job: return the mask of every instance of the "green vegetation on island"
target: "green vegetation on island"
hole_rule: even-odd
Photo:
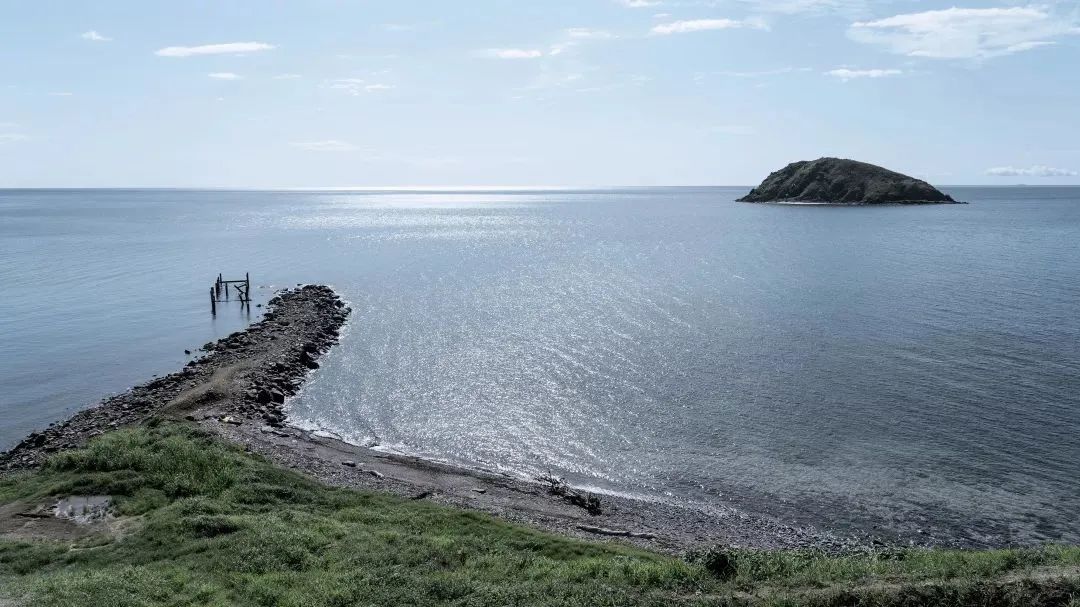
[[[103,434],[86,448],[54,454],[41,470],[0,477],[0,606],[161,606],[532,605],[1024,605],[1080,605],[1080,547],[1053,547],[1025,550],[957,551],[910,550],[833,557],[819,553],[718,550],[678,559],[613,543],[586,542],[535,531],[484,515],[395,497],[324,486],[181,424],[164,423]],[[89,525],[92,533],[39,536],[18,532],[19,517],[72,495],[112,496],[111,516]]]

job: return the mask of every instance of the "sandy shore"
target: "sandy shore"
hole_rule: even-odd
[[[154,418],[186,419],[275,462],[333,485],[380,491],[485,512],[510,520],[573,536],[626,541],[671,553],[714,544],[764,548],[820,548],[834,552],[870,547],[870,538],[845,538],[805,527],[793,527],[767,517],[751,515],[729,507],[692,508],[666,502],[599,495],[599,508],[586,508],[587,495],[568,486],[554,490],[550,483],[533,482],[486,471],[456,467],[356,446],[287,426],[283,406],[287,397],[296,393],[310,371],[318,367],[317,358],[335,344],[350,311],[331,289],[317,285],[285,291],[272,300],[262,321],[203,348],[205,354],[178,372],[133,388],[44,431],[33,433],[11,450],[0,455],[0,471],[30,468],[40,465],[50,453],[81,445],[94,436],[119,427],[146,422]]]

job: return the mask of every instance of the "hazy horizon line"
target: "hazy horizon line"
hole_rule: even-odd
[[[253,186],[0,186],[0,191],[79,191],[86,190],[119,191],[154,190],[171,191],[233,191],[304,192],[357,192],[361,191],[380,192],[465,192],[500,191],[594,191],[628,189],[754,188],[758,185],[739,184],[662,185],[463,185],[411,186],[305,186],[301,187]],[[1045,187],[1080,187],[1080,183],[1052,184],[1013,183],[1007,184],[973,184],[939,184],[935,187],[953,188],[968,187],[993,188],[1026,187],[1038,188]]]

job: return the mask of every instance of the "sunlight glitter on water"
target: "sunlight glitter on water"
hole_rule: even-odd
[[[9,442],[107,394],[184,365],[184,353],[251,320],[227,309],[209,318],[204,284],[219,272],[250,272],[257,285],[332,284],[355,309],[346,335],[291,406],[292,420],[354,442],[527,476],[552,471],[586,487],[713,505],[734,504],[789,520],[855,528],[883,525],[1004,541],[1077,540],[1080,390],[1080,189],[970,189],[961,194],[971,205],[930,208],[767,207],[732,203],[742,189],[638,189],[586,192],[252,192],[114,191],[0,194],[0,268],[14,286],[0,303],[0,409],[6,417],[0,440]]]

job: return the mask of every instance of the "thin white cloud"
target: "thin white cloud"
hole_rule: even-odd
[[[230,72],[216,72],[214,73],[209,73],[208,77],[219,80],[225,80],[230,81],[243,79],[240,75]]]
[[[566,29],[565,32],[569,38],[581,40],[609,40],[617,37],[611,32],[606,30],[580,27]]]
[[[29,137],[23,134],[15,133],[7,133],[5,134],[0,134],[0,145],[20,142],[25,141],[29,139]]]
[[[859,69],[839,68],[824,72],[827,75],[845,81],[856,79],[875,79],[888,77],[902,75],[904,71],[897,69]]]
[[[614,90],[621,87],[619,84],[608,84],[606,85],[601,85],[574,89],[575,92],[580,93],[596,93]]]
[[[185,57],[221,54],[243,54],[274,49],[274,45],[258,42],[235,42],[231,43],[212,44],[197,46],[175,46],[162,48],[156,51],[154,55],[165,57]]]
[[[768,30],[768,26],[763,20],[756,18],[741,20],[721,18],[715,19],[682,20],[656,25],[651,30],[652,35],[666,35],[707,31],[733,29],[751,29]]]
[[[849,14],[859,14],[864,12],[869,4],[867,0],[739,0],[740,2],[752,6],[755,11],[762,12],[793,15],[798,14],[842,13]]]
[[[717,75],[738,78],[754,79],[799,72],[809,72],[813,69],[806,67],[784,67],[769,70],[751,71],[726,71],[716,72]]]
[[[354,78],[344,78],[327,81],[324,86],[330,89],[343,91],[351,95],[357,96],[363,93],[367,83],[364,79]]]
[[[659,6],[663,3],[658,0],[615,0],[617,3],[629,8],[643,8]]]
[[[321,140],[323,141],[300,142],[296,142],[289,144],[295,147],[309,151],[324,152],[352,152],[359,151],[361,148],[353,144],[344,141],[336,140]]]
[[[101,34],[95,30],[91,30],[81,34],[81,38],[85,40],[97,42],[104,42],[111,41],[112,39]]]
[[[325,82],[323,86],[330,89],[342,91],[353,96],[360,96],[369,93],[381,92],[397,88],[393,85],[379,82],[368,82],[367,80],[359,78],[344,78],[340,79],[336,79]]]
[[[533,49],[505,48],[494,48],[481,51],[479,54],[484,57],[502,59],[533,59],[542,57],[544,54],[541,50]]]
[[[953,8],[897,15],[883,19],[854,23],[848,30],[848,36],[859,42],[880,46],[896,54],[939,59],[983,59],[1011,54],[1053,44],[1060,38],[1080,33],[1075,15],[1067,17],[1052,14],[1046,6],[1033,5],[1021,7],[972,9],[974,8]]]
[[[1035,165],[1027,168],[1009,166],[992,168],[986,171],[987,175],[1001,177],[1068,177],[1080,175],[1080,172],[1072,170],[1057,168],[1041,165]]]
[[[553,44],[548,53],[549,56],[556,56],[567,52],[583,44],[616,39],[617,35],[607,30],[581,27],[564,29],[563,34],[563,39]]]

